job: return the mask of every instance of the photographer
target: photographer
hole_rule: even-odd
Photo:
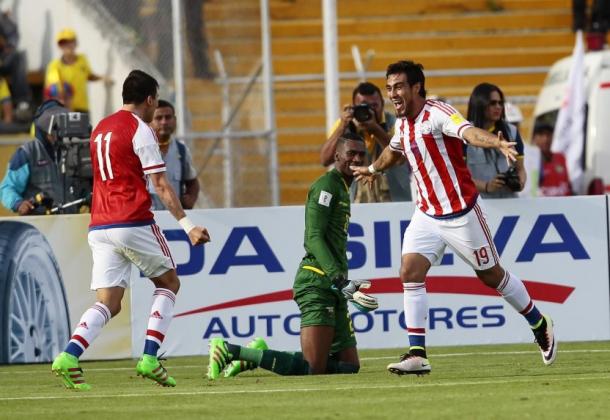
[[[43,103],[38,109],[34,118],[35,138],[17,149],[10,160],[6,174],[0,185],[0,200],[5,207],[21,215],[36,214],[46,214],[53,204],[61,204],[75,200],[73,184],[74,180],[70,177],[60,172],[58,140],[55,131],[55,121],[58,115],[70,112],[59,102],[52,99]],[[78,206],[72,206],[61,211],[65,213],[78,213]]]
[[[352,96],[352,104],[345,105],[340,119],[336,121],[330,135],[322,147],[320,154],[321,163],[326,166],[332,164],[335,160],[336,147],[338,139],[345,133],[353,133],[358,134],[364,138],[366,146],[367,162],[373,162],[388,144],[392,136],[396,117],[392,114],[384,111],[383,97],[379,88],[370,82],[362,82],[354,90]],[[392,167],[387,171],[371,186],[361,182],[353,182],[350,196],[355,203],[399,201],[411,201],[411,195],[409,171],[407,163]]]
[[[517,160],[510,167],[503,155],[495,150],[468,145],[465,152],[467,164],[477,189],[483,198],[509,198],[518,197],[517,192],[521,191],[526,181],[526,175],[523,158],[523,142],[516,126],[507,122],[504,107],[505,101],[504,96],[499,87],[488,83],[482,83],[475,87],[469,99],[467,118],[474,126],[496,134],[500,131],[505,139],[512,142],[516,142]]]

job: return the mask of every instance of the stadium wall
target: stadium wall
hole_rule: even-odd
[[[10,3],[12,7],[11,11],[19,27],[20,33],[19,49],[26,51],[29,71],[44,71],[49,61],[60,56],[60,52],[56,44],[55,36],[62,28],[73,28],[78,36],[78,52],[86,55],[94,73],[110,77],[115,83],[108,87],[101,82],[88,83],[91,120],[94,125],[103,117],[120,108],[122,82],[132,69],[139,68],[154,75],[158,78],[164,94],[168,88],[158,75],[156,69],[134,52],[133,41],[130,41],[118,23],[109,16],[104,15],[81,0],[23,0]],[[1,6],[6,6],[7,1]]]
[[[170,356],[206,354],[208,338],[219,336],[244,344],[257,335],[264,337],[271,347],[288,350],[299,349],[299,314],[291,294],[293,277],[302,256],[304,209],[300,206],[287,207],[198,210],[189,212],[191,219],[209,229],[213,241],[203,247],[191,247],[185,234],[168,212],[157,212],[156,219],[168,240],[182,283],[175,310],[176,314],[161,350]],[[504,266],[522,278],[539,307],[554,318],[559,341],[610,340],[609,244],[608,239],[608,196],[562,198],[487,200],[485,206],[493,235]],[[400,261],[401,239],[413,209],[413,203],[353,205],[348,248],[351,278],[372,279],[372,293],[380,299],[380,309],[369,315],[352,310],[353,323],[360,348],[405,347],[407,343],[402,306],[402,288],[397,276]],[[430,303],[428,344],[433,345],[453,345],[531,342],[532,336],[526,323],[493,290],[483,287],[458,256],[447,250],[441,265],[432,268],[427,284]],[[44,234],[58,262],[66,293],[71,327],[94,301],[94,295],[89,290],[91,258],[86,239],[87,215],[77,216],[6,218],[0,220],[31,224]],[[125,300],[122,313],[108,325],[86,355],[90,359],[136,357],[141,353],[153,287],[133,269],[131,294]]]

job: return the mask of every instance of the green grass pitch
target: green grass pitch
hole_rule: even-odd
[[[50,373],[50,364],[0,366],[0,418],[57,419],[82,418],[137,419],[141,418],[178,419],[196,418],[293,419],[603,419],[610,418],[610,342],[560,343],[558,358],[553,366],[544,366],[535,344],[452,347],[434,347],[429,349],[429,359],[433,368],[432,375],[421,377],[392,375],[385,370],[386,364],[397,359],[400,349],[361,351],[361,373],[354,375],[334,375],[294,377],[281,377],[260,369],[229,379],[221,378],[212,382],[204,378],[207,362],[205,357],[172,358],[164,364],[179,383],[176,388],[161,388],[135,375],[135,360],[83,362],[86,378],[93,388],[90,392],[77,392],[64,389],[59,379]]]

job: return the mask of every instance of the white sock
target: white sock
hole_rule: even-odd
[[[86,350],[99,334],[105,325],[112,317],[109,309],[103,303],[97,302],[83,314],[78,325],[74,331],[69,342],[74,344],[80,348],[80,353]],[[76,356],[81,356],[78,353]]]
[[[403,283],[403,297],[405,320],[409,337],[410,346],[425,348],[425,338],[428,313],[428,301],[425,283]]]
[[[516,311],[521,312],[531,304],[531,298],[525,286],[521,280],[513,274],[505,270],[505,274],[504,277],[497,288],[497,290],[502,296]]]
[[[149,318],[146,335],[146,340],[156,343],[156,346],[145,346],[145,353],[149,354],[153,351],[156,356],[156,351],[163,341],[173,316],[173,311],[176,295],[168,289],[158,288],[154,290],[153,301]]]

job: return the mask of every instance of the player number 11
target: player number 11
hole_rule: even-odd
[[[114,179],[110,159],[110,144],[112,132],[107,132],[104,137],[102,133],[97,135],[94,141],[96,144],[97,157],[98,165],[101,175],[102,181],[106,181],[108,179]],[[106,166],[106,171],[104,170],[104,166]]]

